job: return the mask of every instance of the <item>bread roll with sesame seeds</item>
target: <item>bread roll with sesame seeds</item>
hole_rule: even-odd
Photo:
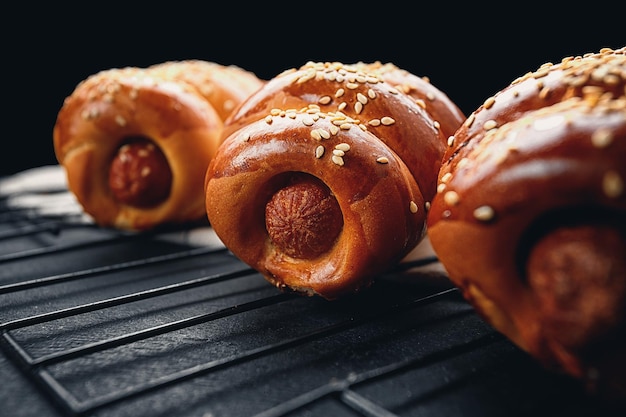
[[[334,62],[311,62],[278,75],[242,103],[226,122],[223,142],[207,171],[205,186],[207,216],[215,232],[235,255],[258,271],[278,288],[306,295],[318,295],[330,300],[347,295],[368,287],[376,276],[400,260],[421,241],[425,234],[426,209],[435,191],[437,173],[446,146],[447,132],[455,131],[465,119],[457,107],[443,95],[432,98],[446,99],[449,115],[440,109],[443,124],[433,117],[424,105],[400,88],[384,80],[384,74],[392,66],[360,63],[350,65]]]
[[[203,182],[207,167],[219,144],[224,120],[240,102],[264,83],[254,74],[239,67],[198,60],[162,62],[147,68],[128,67],[104,70],[83,80],[66,99],[58,114],[53,131],[54,148],[57,159],[66,171],[69,189],[74,193],[86,212],[101,226],[136,231],[151,229],[157,226],[206,220],[204,204]]]
[[[563,59],[559,64],[546,64],[534,72],[528,73],[488,99],[472,114],[450,140],[439,175],[437,193],[433,200],[427,223],[431,245],[451,278],[488,322],[549,368],[564,372],[586,382],[591,390],[610,399],[626,397],[626,48]]]

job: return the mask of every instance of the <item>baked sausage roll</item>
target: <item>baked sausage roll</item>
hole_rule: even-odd
[[[87,213],[101,226],[137,231],[150,229],[161,225],[191,222],[206,219],[204,204],[203,181],[208,164],[218,147],[224,120],[240,102],[264,83],[253,74],[238,67],[197,60],[164,62],[147,68],[128,67],[105,70],[84,79],[66,99],[58,114],[53,131],[54,150],[58,161],[65,169],[69,188]]]
[[[456,130],[465,118],[460,111],[444,94],[430,99],[443,101],[449,112],[442,123],[431,116],[423,102],[385,80],[385,73],[398,68],[377,63],[345,65],[341,63],[310,62],[299,68],[286,71],[270,80],[241,104],[225,123],[225,139],[208,168],[205,184],[207,216],[215,232],[234,254],[257,270],[280,289],[332,299],[369,287],[375,276],[406,255],[423,238],[427,207],[436,189],[437,174],[446,145],[447,132]]]
[[[462,289],[465,296],[494,327],[547,366],[585,380],[596,389],[626,399],[626,50],[622,48],[564,59],[558,64],[546,64],[518,79],[486,101],[472,114],[450,140],[438,179],[438,189],[428,216],[428,234],[433,248],[452,280]]]

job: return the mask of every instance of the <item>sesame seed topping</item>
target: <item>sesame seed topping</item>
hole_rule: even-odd
[[[252,135],[248,132],[246,132],[241,135],[241,140],[245,142],[248,142],[250,140],[251,136]]]
[[[445,190],[446,186],[446,184],[444,183],[440,183],[437,187],[437,193],[441,193]]]
[[[385,116],[380,120],[383,125],[387,126],[391,125],[395,123],[395,121],[393,118],[386,116]]]
[[[592,133],[591,139],[593,146],[599,148],[603,148],[611,144],[614,138],[613,132],[606,128],[601,128]]]
[[[311,129],[310,135],[312,138],[318,141],[322,140],[322,138],[318,130],[319,129],[313,129],[312,131]]]
[[[487,120],[483,125],[483,129],[485,130],[489,130],[493,129],[497,127],[497,122],[494,120]]]
[[[452,174],[451,172],[447,172],[441,177],[441,181],[442,183],[446,183],[452,178]]]
[[[376,92],[374,90],[370,89],[368,89],[367,94],[370,99],[375,99],[376,97]]]
[[[150,167],[149,167],[145,166],[147,167],[143,167],[140,173],[140,176],[143,177],[147,177],[151,172],[151,171]]]
[[[348,130],[352,127],[352,123],[347,123],[341,123],[339,126],[341,130]]]
[[[473,214],[474,218],[480,221],[488,221],[493,219],[495,215],[495,213],[492,207],[486,205],[476,208],[473,212]]]
[[[346,88],[353,90],[359,87],[359,84],[352,82],[350,82],[346,84]]]
[[[409,208],[410,212],[413,213],[417,213],[418,210],[418,206],[414,201],[410,201]]]
[[[331,159],[333,163],[334,163],[339,166],[343,166],[344,165],[344,161],[342,157],[337,155],[332,155]]]
[[[339,149],[335,149],[332,152],[334,153],[332,154],[340,157],[343,157],[345,155],[345,151]]]
[[[381,120],[379,119],[371,119],[368,123],[369,125],[374,126],[379,126],[381,124]]]
[[[122,127],[126,126],[127,122],[122,116],[116,114],[115,121],[117,125]]]
[[[456,205],[460,202],[460,198],[457,192],[453,191],[449,191],[444,194],[444,200],[446,204],[451,205]]]
[[[335,97],[338,98],[342,97],[345,93],[345,90],[342,88],[338,88],[335,93]]]
[[[347,143],[340,143],[335,146],[335,149],[347,152],[348,151],[350,150],[350,145]]]
[[[311,126],[313,125],[315,121],[313,117],[309,116],[307,116],[302,119],[303,124],[307,126]]]
[[[270,115],[269,115],[265,117],[265,122],[268,124],[272,124],[273,120],[272,116]]]
[[[329,96],[327,95],[322,97],[321,97],[318,102],[321,104],[325,105],[330,103],[332,100],[333,99]]]
[[[359,114],[362,112],[363,108],[363,104],[360,102],[356,102],[354,108],[356,113]]]
[[[367,104],[368,100],[368,99],[366,96],[359,92],[358,94],[357,92],[357,101],[360,103],[364,105]]]
[[[604,174],[602,184],[602,188],[606,196],[613,198],[619,197],[624,191],[624,183],[622,179],[619,174],[615,171],[609,171]]]
[[[495,102],[495,97],[492,96],[492,97],[487,98],[483,104],[483,107],[486,109],[488,109],[492,107]]]
[[[387,157],[380,157],[376,159],[376,163],[377,162],[381,164],[385,164],[389,163],[389,161]]]
[[[316,158],[320,158],[324,155],[325,149],[322,145],[320,145],[316,147],[315,154]]]
[[[450,135],[447,141],[448,146],[451,147],[454,145],[455,137],[453,134],[451,137]]]

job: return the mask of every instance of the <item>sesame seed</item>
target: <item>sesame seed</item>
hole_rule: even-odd
[[[345,151],[338,149],[334,149],[333,151],[333,155],[340,156],[338,157],[343,157],[345,155]]]
[[[454,145],[455,138],[453,134],[452,136],[449,137],[447,141],[448,146],[451,147]]]
[[[492,207],[486,205],[476,208],[473,212],[473,214],[474,218],[480,221],[488,221],[493,219],[495,215],[495,213]]]
[[[487,120],[483,125],[483,129],[485,130],[489,130],[493,129],[497,127],[497,122],[494,120]]]
[[[250,140],[251,136],[252,135],[248,132],[245,132],[241,137],[242,141],[247,142]]]
[[[387,157],[380,157],[376,159],[376,163],[377,162],[381,164],[385,164],[389,163],[389,161]]]
[[[315,154],[316,158],[320,158],[324,155],[325,149],[322,145],[320,145],[316,147]]]
[[[273,120],[272,116],[270,115],[269,115],[265,117],[265,122],[268,124],[272,124]]]
[[[339,166],[343,166],[344,165],[344,161],[342,157],[337,155],[333,155],[331,158],[332,162]]]
[[[349,130],[351,128],[352,124],[350,123],[341,123],[343,124],[339,124],[341,125],[339,126],[341,130]]]
[[[376,98],[376,94],[374,90],[370,89],[368,89],[367,94],[370,99],[374,99]]]
[[[492,96],[492,97],[487,98],[483,104],[483,107],[486,109],[488,109],[492,107],[495,102],[495,97]]]
[[[369,121],[368,124],[372,126],[379,126],[381,124],[381,120],[379,119],[373,119]]]
[[[446,183],[452,178],[452,173],[450,172],[446,172],[441,178],[441,182]]]
[[[145,167],[141,170],[140,175],[142,177],[147,177],[151,172],[151,171],[150,167]]]
[[[593,146],[599,148],[603,148],[611,144],[614,138],[613,132],[605,128],[601,128],[592,133],[591,139]]]
[[[357,114],[360,114],[362,112],[363,108],[363,104],[360,102],[356,102],[354,107]]]
[[[275,108],[274,108],[270,110],[270,114],[273,116],[279,116],[281,113],[281,109]]]
[[[624,183],[622,179],[619,174],[615,171],[609,171],[605,173],[603,178],[602,185],[603,190],[606,196],[613,198],[619,197],[624,191]]]
[[[331,135],[330,134],[327,130],[323,129],[319,128],[321,129],[317,129],[317,131],[323,140],[324,139],[329,139]]]
[[[391,125],[395,123],[395,121],[393,118],[386,116],[385,116],[381,119],[381,123],[386,126],[387,126]]]
[[[409,208],[411,213],[417,213],[418,209],[418,205],[413,201],[410,201]]]
[[[440,183],[437,187],[437,193],[441,193],[445,190],[446,186],[446,184],[444,183]]]
[[[337,98],[341,97],[345,94],[345,90],[343,88],[339,88],[335,93],[335,97]]]
[[[346,86],[347,88],[353,90],[359,87],[359,84],[352,82],[350,82],[346,84]]]
[[[346,102],[342,102],[338,107],[339,112],[340,111],[344,110],[347,105],[347,103]]]
[[[449,191],[444,194],[444,201],[449,205],[456,205],[460,202],[460,198],[457,192],[453,191]]]
[[[304,125],[309,126],[313,125],[314,123],[314,119],[310,116],[306,116],[308,117],[304,117],[302,121]]]
[[[366,96],[359,92],[358,94],[357,92],[357,101],[364,105],[367,104],[368,100],[368,99]]]
[[[127,122],[122,116],[116,114],[115,121],[117,125],[122,127],[126,126]]]
[[[426,201],[425,204],[425,210],[428,211],[429,211],[431,206],[431,202],[430,201]]]
[[[322,138],[318,130],[317,129],[313,129],[312,131],[311,129],[310,135],[312,138],[318,141],[322,140]]]
[[[340,143],[335,146],[335,149],[347,152],[348,151],[350,150],[350,145],[347,143]]]
[[[327,95],[322,97],[321,97],[318,102],[321,104],[325,105],[330,103],[332,100],[333,99],[329,96]]]

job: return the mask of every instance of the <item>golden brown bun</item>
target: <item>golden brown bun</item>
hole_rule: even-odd
[[[428,216],[428,234],[433,248],[452,279],[463,291],[466,297],[493,326],[546,365],[585,380],[610,396],[626,398],[626,54],[622,48],[564,60],[556,65],[547,64],[517,80],[487,100],[470,116],[450,141],[438,179],[438,190]]]
[[[54,148],[57,159],[66,171],[69,189],[74,193],[86,212],[101,226],[132,230],[145,230],[164,224],[184,223],[205,218],[203,184],[206,169],[219,144],[223,121],[236,105],[264,83],[253,74],[238,67],[196,60],[167,62],[146,68],[125,68],[104,70],[82,81],[65,101],[58,114],[53,132]]]
[[[241,104],[225,123],[225,140],[208,168],[205,187],[207,215],[216,233],[233,253],[260,272],[278,288],[333,299],[369,286],[374,277],[407,254],[423,238],[427,204],[435,193],[436,178],[448,136],[442,132],[456,130],[464,119],[460,111],[448,101],[454,115],[446,115],[445,124],[440,124],[414,98],[382,79],[381,64],[350,64],[309,62],[300,68],[287,71],[275,77]]]

